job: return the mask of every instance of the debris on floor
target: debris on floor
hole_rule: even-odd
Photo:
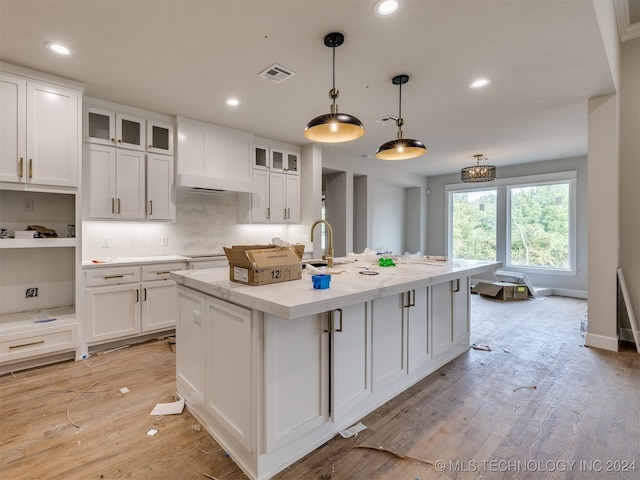
[[[157,431],[159,430],[151,428],[153,429],[150,429],[145,433],[149,436],[154,436],[159,432]]]
[[[175,402],[167,403],[158,403],[151,412],[150,415],[153,416],[171,415],[176,414],[181,414],[184,408],[184,398],[183,398]]]
[[[70,416],[70,412],[71,408],[76,401],[84,394],[90,390],[96,385],[100,382],[95,382],[89,387],[80,393],[72,400],[67,409],[66,415],[70,423],[77,428],[81,427],[73,421]]]
[[[488,345],[481,345],[474,343],[470,346],[475,350],[488,351],[492,351],[491,347]]]
[[[366,449],[376,451],[383,452],[404,460],[412,460],[421,463],[430,465],[435,466],[434,462],[424,459],[403,454],[384,448],[380,446],[376,447],[364,445],[356,445],[351,448]]]
[[[361,431],[365,430],[367,427],[361,422],[358,423],[350,427],[339,432],[340,435],[344,438],[349,438],[353,436],[357,436],[357,434]]]
[[[515,392],[522,389],[537,389],[537,387],[536,385],[533,385],[529,386],[521,386],[514,389],[513,388],[513,392]]]

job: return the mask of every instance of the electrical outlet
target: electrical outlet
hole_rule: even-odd
[[[29,287],[31,288],[27,288],[25,294],[25,298],[33,298],[38,296],[38,288],[34,287]]]
[[[166,236],[161,236],[160,243],[161,246],[168,246],[168,237]]]
[[[310,241],[310,237],[309,234],[303,234],[301,238],[301,241],[302,243],[306,243]]]
[[[110,246],[110,237],[102,237],[101,244],[102,248],[109,248]]]
[[[23,199],[23,211],[33,211],[33,200],[31,199]]]

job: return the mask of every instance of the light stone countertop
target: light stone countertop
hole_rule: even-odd
[[[188,255],[166,255],[154,256],[132,257],[112,257],[97,259],[83,260],[82,264],[83,268],[118,266],[122,266],[136,264],[144,265],[145,264],[179,262],[193,262],[211,260],[227,257],[224,253],[212,253],[204,257],[202,256],[192,257]]]
[[[251,286],[229,281],[229,269],[217,268],[171,272],[170,277],[181,285],[242,306],[275,315],[288,320],[316,314],[431,285],[450,281],[463,276],[471,276],[479,273],[496,270],[502,266],[502,262],[493,262],[468,260],[426,261],[416,262],[397,262],[396,267],[380,267],[376,264],[357,262],[334,265],[329,289],[313,289],[311,275],[303,270],[302,279],[259,286]],[[372,271],[377,271],[379,275],[362,275],[358,273],[366,268]],[[344,273],[334,274],[340,270]]]

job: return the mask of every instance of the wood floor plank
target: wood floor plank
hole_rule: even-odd
[[[503,303],[474,296],[472,300],[472,342],[491,346],[491,351],[471,350],[362,419],[368,428],[350,439],[334,438],[277,475],[275,479],[422,480],[534,479],[539,480],[640,480],[640,356],[632,345],[623,345],[618,354],[584,347],[579,325],[586,313],[585,300],[558,297]],[[186,409],[182,415],[157,417],[148,415],[156,403],[173,401],[175,392],[175,356],[165,339],[119,350],[78,362],[68,362],[0,376],[0,480],[45,479],[204,479],[203,472],[220,480],[239,480],[247,477]],[[375,446],[428,461],[442,461],[439,468],[379,451],[357,449],[357,445]],[[156,437],[145,434],[151,427],[158,430]],[[96,381],[92,389],[73,400]],[[71,425],[66,412],[78,427]]]

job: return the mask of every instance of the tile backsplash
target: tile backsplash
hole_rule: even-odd
[[[239,206],[238,195],[249,195],[238,193],[228,192],[218,195],[209,195],[177,191],[176,223],[146,222],[83,221],[82,243],[83,259],[97,259],[165,255],[174,255],[212,253],[222,253],[224,246],[247,244],[269,244],[272,238],[277,237],[292,243],[301,243],[304,234],[308,234],[310,225],[256,224],[239,224]]]

